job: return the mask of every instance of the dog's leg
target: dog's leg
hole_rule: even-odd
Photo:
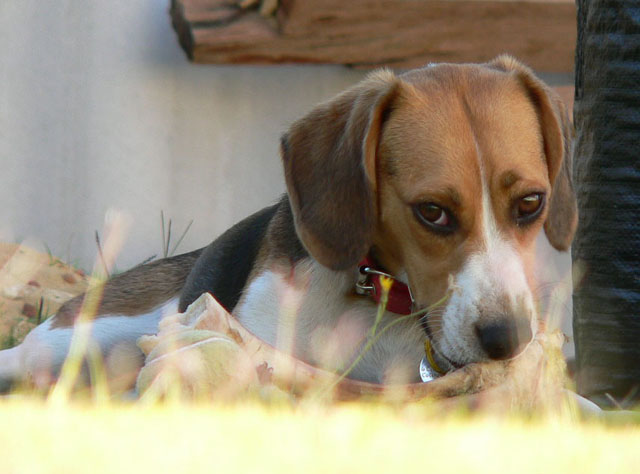
[[[13,381],[15,381],[20,373],[21,366],[20,361],[22,350],[20,345],[9,349],[0,351],[0,392],[4,393],[9,390]]]
[[[105,284],[103,291],[95,290],[95,297],[100,303],[92,322],[78,324],[91,324],[89,349],[97,349],[104,361],[107,374],[120,387],[127,385],[114,379],[126,380],[130,384],[135,380],[135,376],[142,363],[142,354],[135,344],[139,336],[157,333],[158,323],[163,316],[177,312],[180,293],[186,279],[202,250],[198,250],[190,253],[156,261],[130,270],[114,277]],[[68,354],[74,331],[74,323],[81,310],[85,296],[81,295],[65,303],[56,314],[29,333],[23,342],[16,347],[0,352],[0,389],[5,391],[14,383],[25,380],[43,388],[55,380]]]
[[[91,325],[89,344],[100,351],[105,363],[107,375],[114,375],[121,379],[125,378],[132,379],[140,368],[143,362],[142,355],[136,345],[137,339],[144,334],[156,334],[158,323],[163,316],[177,312],[178,298],[174,297],[146,313],[134,316],[129,316],[114,314],[101,314],[91,323],[80,323]],[[55,327],[55,315],[30,332],[21,344],[11,349],[0,351],[0,388],[7,390],[12,383],[27,380],[39,387],[45,387],[55,380],[68,354],[75,326]]]

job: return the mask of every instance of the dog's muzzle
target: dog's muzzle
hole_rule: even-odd
[[[475,331],[480,343],[480,345],[490,359],[497,360],[503,360],[513,358],[521,352],[531,340],[533,336],[530,323],[527,319],[521,318],[504,318],[488,323],[476,324]]]

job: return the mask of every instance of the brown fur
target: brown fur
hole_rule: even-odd
[[[289,201],[288,196],[284,195],[278,204],[278,208],[270,222],[266,232],[264,240],[254,262],[254,266],[248,278],[249,282],[259,275],[265,268],[273,264],[281,263],[283,267],[289,267],[295,265],[299,260],[310,257],[302,245],[296,233],[293,215]]]
[[[114,314],[129,316],[135,316],[146,312],[180,293],[187,277],[202,250],[200,249],[189,253],[152,262],[146,265],[136,267],[112,278],[101,288],[74,298],[65,303],[53,318],[51,328],[72,327],[86,298],[96,297],[100,302],[96,317]]]
[[[418,308],[430,306],[452,290],[446,303],[426,319],[434,350],[450,368],[491,358],[513,357],[533,337],[537,315],[532,274],[536,237],[544,229],[551,245],[563,251],[570,245],[577,222],[576,204],[571,181],[571,126],[560,100],[529,69],[505,55],[485,65],[434,65],[398,76],[388,71],[373,73],[361,83],[317,108],[295,123],[282,140],[282,154],[288,197],[233,226],[205,249],[138,267],[109,280],[103,290],[88,295],[100,301],[98,315],[142,315],[180,295],[178,308],[183,310],[204,292],[212,292],[249,330],[270,344],[278,344],[282,327],[294,339],[290,345],[302,359],[323,365],[325,348],[317,352],[318,334],[337,339],[336,359],[328,359],[328,367],[341,368],[374,322],[377,311],[374,301],[353,296],[359,261],[370,252],[388,272],[407,280]],[[425,335],[417,320],[400,320],[388,311],[380,324],[398,321],[361,360],[352,375],[368,381],[385,381],[391,370],[413,379],[423,351]],[[108,351],[112,336],[133,341],[141,331],[155,331],[160,310],[139,321],[125,319],[118,334],[110,334],[105,319],[104,332],[96,331]],[[454,226],[440,229],[417,217],[417,205],[434,204],[448,211]],[[535,219],[519,220],[516,212],[524,196],[543,194],[548,202]],[[71,327],[84,301],[80,297],[66,303],[50,324],[52,328]],[[39,354],[49,338],[26,338],[24,350]],[[53,345],[62,361],[62,348]]]
[[[576,200],[572,182],[572,143],[574,131],[565,106],[558,95],[537,78],[530,69],[508,56],[501,56],[491,63],[507,71],[515,73],[531,95],[532,99],[537,106],[544,137],[550,177],[553,188],[549,202],[549,210],[544,228],[550,242],[557,250],[568,250],[577,226],[578,217]]]
[[[467,257],[481,245],[478,222],[480,186],[479,152],[489,177],[494,210],[502,232],[515,242],[526,269],[533,268],[534,239],[542,224],[552,245],[564,251],[570,243],[578,220],[571,178],[571,126],[561,102],[529,69],[506,55],[484,65],[441,65],[414,70],[398,77],[388,70],[373,73],[364,81],[316,109],[294,124],[282,140],[282,155],[289,196],[283,199],[268,228],[265,241],[253,266],[258,269],[270,260],[294,262],[310,254],[320,263],[335,270],[353,267],[370,250],[391,273],[405,270],[418,302],[425,306],[440,298],[448,286],[448,277],[462,267]],[[179,293],[200,251],[159,261],[115,277],[106,284],[98,314],[140,315]],[[430,233],[413,217],[410,204],[433,199],[455,212],[460,230],[449,239]],[[517,198],[534,189],[548,193],[546,216],[523,229],[513,224],[509,206]],[[53,327],[71,326],[83,301],[81,296],[65,304],[53,322]]]
[[[481,192],[479,158],[488,177],[493,209],[501,233],[516,245],[531,281],[536,237],[543,225],[551,245],[565,251],[573,238],[577,216],[570,171],[571,125],[558,98],[525,66],[505,55],[486,65],[440,65],[412,71],[398,77],[388,72],[374,74],[357,86],[311,112],[291,128],[284,141],[283,160],[298,233],[309,253],[324,265],[337,269],[355,265],[372,247],[389,272],[405,270],[420,305],[432,304],[445,293],[449,276],[461,268],[467,257],[481,245],[478,221]],[[459,231],[447,238],[430,233],[413,216],[411,204],[432,199],[454,211],[459,221]],[[541,218],[530,225],[519,227],[513,219],[514,201],[531,192],[546,192],[548,203]]]
[[[308,251],[322,264],[333,269],[343,269],[350,266],[367,252],[370,247],[376,220],[375,197],[372,187],[375,176],[372,171],[383,115],[395,94],[396,78],[391,72],[378,72],[357,86],[316,109],[293,125],[282,141],[282,155],[286,180],[291,204],[294,212],[296,230]]]

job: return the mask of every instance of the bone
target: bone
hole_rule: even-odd
[[[209,294],[203,294],[182,314],[170,316],[160,327],[164,328],[181,326],[182,330],[205,330],[220,333],[237,343],[249,357],[252,366],[260,373],[269,373],[268,382],[278,389],[295,397],[320,395],[335,400],[350,400],[362,398],[388,399],[418,402],[427,399],[438,399],[446,401],[443,406],[453,409],[462,407],[481,408],[492,411],[519,410],[555,410],[576,405],[576,398],[564,389],[566,380],[564,359],[561,354],[561,348],[564,337],[560,332],[546,333],[541,331],[519,356],[509,361],[495,361],[471,364],[429,382],[398,385],[380,385],[344,378],[296,359],[261,341],[248,331]],[[151,338],[146,338],[138,343],[148,351],[154,346]]]

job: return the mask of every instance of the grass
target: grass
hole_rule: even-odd
[[[168,224],[165,225],[164,211],[161,211],[161,221],[162,239],[163,259],[174,255],[178,248],[181,243],[191,227],[193,223],[193,218],[185,228],[180,236],[172,248],[170,249],[172,225],[172,221],[171,217],[168,221]]]
[[[40,297],[37,314],[35,319],[33,322],[37,325],[41,324],[43,321],[47,319],[53,315],[53,313],[49,312],[48,309],[45,309],[45,302],[44,297]]]
[[[231,405],[165,405],[150,407],[135,405],[106,405],[95,409],[77,403],[54,408],[28,400],[0,401],[0,416],[4,429],[0,431],[0,472],[15,473],[201,472],[310,473],[400,472],[491,473],[577,472],[582,474],[636,472],[640,463],[640,428],[636,426],[611,428],[602,424],[551,420],[532,420],[460,416],[438,417],[433,411],[418,405],[399,408],[386,405],[346,404],[335,406],[271,407],[252,403]]]
[[[579,421],[569,416],[515,416],[495,417],[480,413],[447,413],[434,401],[398,405],[368,402],[329,404],[306,400],[266,404],[251,399],[229,404],[180,403],[170,399],[161,404],[111,402],[105,390],[94,390],[93,397],[74,397],[70,388],[76,377],[75,373],[62,377],[68,381],[57,386],[47,399],[17,393],[0,401],[0,473],[47,473],[176,472],[335,473],[376,472],[513,473],[612,473],[637,472],[640,465],[640,423],[611,425],[601,421]],[[171,250],[170,220],[163,241],[163,255],[174,253],[184,234]],[[90,363],[93,380],[99,380],[103,369]],[[371,341],[385,329],[376,332],[377,322],[369,336]],[[50,254],[49,261],[56,265],[57,259]]]
[[[165,220],[164,213],[161,209],[162,256],[164,258],[174,256],[178,248],[193,224],[193,219],[189,222],[174,245],[171,248],[172,230],[172,220],[170,217],[167,223]],[[96,230],[94,234],[98,255],[98,260],[106,277],[109,278],[121,272],[115,266],[110,269],[104,256],[102,243],[101,242],[99,232]],[[154,260],[158,254],[154,254],[135,266],[146,264]],[[51,260],[53,257],[47,246],[47,252]]]
[[[18,394],[0,401],[0,417],[4,429],[0,431],[0,473],[82,473],[163,472],[336,473],[364,472],[368,474],[397,472],[490,473],[635,473],[640,465],[640,423],[607,423],[603,421],[580,421],[568,412],[557,416],[535,414],[502,416],[446,410],[438,402],[424,401],[413,403],[328,403],[312,399],[266,403],[249,398],[233,403],[186,403],[170,397],[158,404],[111,402],[106,391],[101,397],[74,397],[69,389],[76,375],[69,377],[69,384],[58,384],[46,400]],[[369,337],[379,335],[374,326]]]
[[[54,256],[54,255],[49,246],[45,243],[43,243],[43,245],[48,256],[49,261],[48,264],[50,266],[66,266],[65,262]]]
[[[8,349],[14,347],[18,342],[15,333],[15,329],[17,322],[10,327],[7,335],[0,337],[0,350]]]

